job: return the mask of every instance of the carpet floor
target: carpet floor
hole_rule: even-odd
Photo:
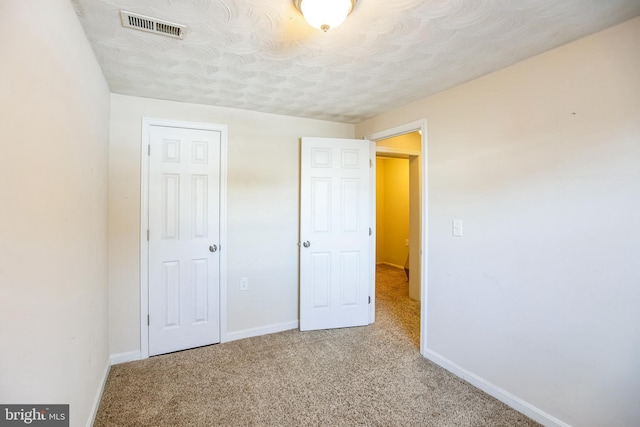
[[[424,358],[419,354],[419,331],[420,303],[408,299],[408,284],[403,270],[381,265],[376,270],[376,322],[369,326],[322,331],[304,332],[294,330],[194,349],[113,366],[108,378],[94,426],[404,426],[538,426],[538,424]]]

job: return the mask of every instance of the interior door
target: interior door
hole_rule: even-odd
[[[370,200],[372,196],[370,188],[371,160],[371,141],[360,140],[318,138],[301,138],[300,273],[300,329],[304,331],[365,325],[369,323],[369,307],[372,285],[375,279],[371,262],[371,235]]]
[[[150,126],[149,177],[149,355],[155,355],[220,342],[220,263],[219,250],[220,216],[220,160],[221,136],[219,131],[190,129],[161,126]]]

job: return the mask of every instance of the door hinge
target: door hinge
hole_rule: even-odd
[[[369,160],[369,167],[372,168],[373,164],[373,162],[371,158]]]
[[[147,230],[147,241],[149,241],[150,236],[150,232],[148,228]]]
[[[369,227],[369,236],[372,236],[372,229],[373,228]]]
[[[150,315],[147,315],[147,325],[150,326]]]
[[[148,145],[148,156],[150,156],[151,152],[151,147],[152,146]]]
[[[371,296],[369,296],[368,299],[368,304],[371,304]]]

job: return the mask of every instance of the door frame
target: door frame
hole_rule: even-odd
[[[421,216],[420,220],[421,226],[421,243],[420,266],[421,275],[420,294],[420,352],[425,358],[427,353],[427,332],[428,274],[427,268],[428,252],[428,154],[427,123],[426,118],[408,123],[374,133],[370,135],[366,135],[365,139],[375,142],[404,134],[418,131],[421,135]]]
[[[220,342],[227,342],[227,198],[227,155],[228,129],[227,125],[180,121],[146,117],[142,117],[141,158],[141,177],[140,200],[141,204],[140,235],[140,358],[145,359],[149,357],[149,333],[148,326],[149,304],[149,243],[147,239],[147,232],[149,228],[149,161],[150,131],[151,126],[169,127],[220,132],[220,236],[219,240],[220,254]]]
[[[377,236],[376,223],[377,219],[376,214],[376,205],[377,201],[376,186],[377,167],[376,166],[376,144],[374,140],[365,138],[369,143],[370,176],[369,187],[370,197],[369,216],[371,235],[369,249],[369,270],[370,274],[369,287],[370,302],[369,307],[369,324],[375,323],[376,297],[376,244]]]

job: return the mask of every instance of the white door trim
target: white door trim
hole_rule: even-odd
[[[376,162],[376,145],[374,140],[370,140],[370,153],[369,155],[371,168],[369,185],[370,197],[369,216],[371,236],[369,249],[370,253],[369,266],[370,278],[369,293],[370,297],[369,312],[369,324],[375,323],[376,291],[376,243],[377,235],[376,224],[377,220],[376,205],[377,201],[376,186],[376,177],[377,173]]]
[[[227,336],[227,217],[227,153],[228,127],[224,125],[180,121],[143,117],[142,122],[141,155],[141,193],[140,246],[140,358],[145,359],[149,357],[149,334],[147,321],[149,313],[148,301],[149,297],[149,243],[147,239],[147,231],[149,227],[149,163],[148,148],[150,143],[149,132],[151,126],[160,126],[204,130],[219,131],[221,135],[220,170],[220,343],[228,341]]]
[[[428,159],[427,119],[422,119],[365,136],[365,140],[376,141],[393,137],[412,132],[419,131],[421,134],[421,167],[422,171],[421,175],[422,179],[421,184],[422,188],[421,201],[422,205],[421,214],[421,255],[420,259],[421,263],[421,304],[420,308],[421,312],[420,319],[420,351],[422,355],[426,357],[427,351],[427,330],[428,276],[427,266],[428,252]]]

